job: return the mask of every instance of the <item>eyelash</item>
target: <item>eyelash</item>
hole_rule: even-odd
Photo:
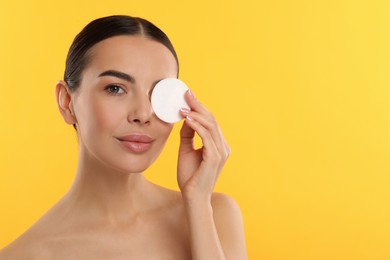
[[[112,85],[108,85],[105,89],[108,94],[116,96],[114,95],[120,95],[126,93],[124,89],[121,87],[117,85],[111,84]],[[118,93],[118,91],[119,91],[122,90],[122,93]],[[114,90],[115,89],[117,90]]]

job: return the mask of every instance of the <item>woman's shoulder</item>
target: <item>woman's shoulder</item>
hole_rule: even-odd
[[[220,239],[222,243],[226,245],[226,248],[241,248],[241,251],[245,251],[246,246],[245,243],[244,224],[240,208],[233,198],[225,194],[219,193],[214,193],[211,202],[213,210],[213,215],[215,223],[218,233]]]
[[[222,217],[227,214],[229,216],[234,217],[238,220],[242,219],[241,218],[241,212],[240,208],[238,204],[231,196],[224,193],[213,192],[211,199],[211,205],[213,209],[214,214],[218,217]],[[181,195],[181,192],[163,187],[158,187],[162,189],[161,190],[162,194],[161,198],[163,197],[172,203],[171,205],[178,207],[184,207],[184,202]]]
[[[49,259],[53,259],[51,247],[52,249],[54,243],[52,238],[56,238],[55,234],[58,227],[59,227],[58,222],[54,221],[52,216],[53,208],[52,208],[42,216],[29,228],[23,233],[3,249],[0,249],[0,260],[7,259]]]
[[[211,199],[211,207],[212,205],[214,219],[217,225],[229,227],[229,225],[234,224],[236,227],[241,228],[243,227],[243,221],[242,217],[241,210],[238,204],[231,196],[224,193],[213,192]],[[182,214],[185,209],[183,200],[180,191],[165,189],[165,193],[172,203],[171,205],[176,208],[180,208],[180,211]],[[178,211],[171,211],[174,212]]]
[[[27,231],[14,241],[8,245],[4,248],[0,250],[0,260],[27,259],[51,259],[50,254],[49,256],[49,251],[47,251],[40,238]]]
[[[232,213],[241,215],[241,213],[240,208],[238,204],[231,196],[227,195],[228,194],[214,192],[211,199],[211,203],[214,213]]]

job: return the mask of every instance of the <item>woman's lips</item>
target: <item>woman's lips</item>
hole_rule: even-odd
[[[140,134],[133,134],[129,135],[123,136],[116,139],[128,150],[135,153],[142,153],[148,150],[151,146],[154,140],[150,137],[146,135]]]

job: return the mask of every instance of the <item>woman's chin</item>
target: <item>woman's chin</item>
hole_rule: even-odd
[[[147,165],[133,165],[129,167],[130,166],[124,167],[114,167],[116,172],[123,174],[141,174],[147,169],[151,166],[149,164]]]

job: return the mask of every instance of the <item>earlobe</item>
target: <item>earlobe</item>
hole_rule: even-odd
[[[55,90],[57,104],[60,112],[66,123],[71,124],[76,124],[77,122],[76,117],[74,113],[73,107],[72,96],[70,92],[69,88],[66,82],[61,80],[57,82],[56,87],[56,92]]]

